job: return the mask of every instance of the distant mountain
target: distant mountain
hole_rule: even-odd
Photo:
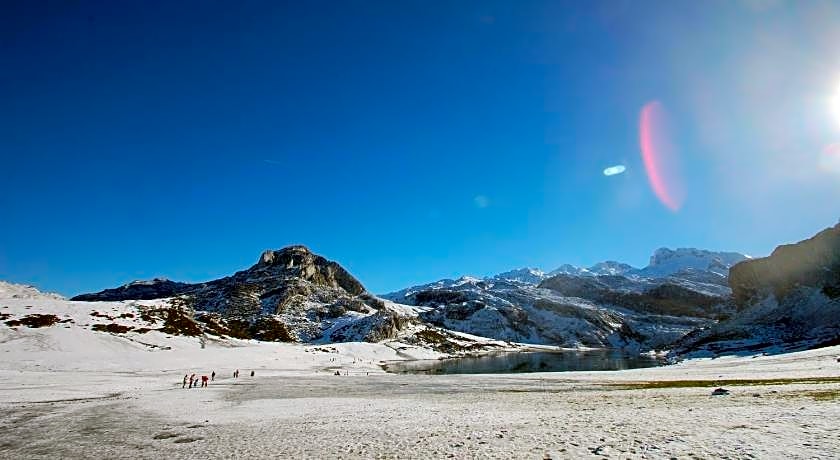
[[[103,290],[97,293],[85,294],[78,295],[72,298],[73,301],[107,301],[131,299],[132,300],[147,300],[171,297],[187,292],[195,287],[193,285],[185,283],[174,282],[164,278],[156,278],[152,280],[135,281],[116,288]]]
[[[585,268],[578,267],[570,264],[564,264],[556,269],[548,273],[549,276],[554,276],[559,274],[574,275],[579,276],[596,275]]]
[[[769,257],[741,261],[729,270],[729,284],[732,290],[732,300],[737,312],[732,318],[688,335],[676,347],[674,356],[697,356],[758,351],[785,351],[840,343],[840,224],[821,232],[809,239],[793,244],[778,246]]]
[[[561,275],[590,276],[613,276],[617,275],[632,278],[664,278],[672,276],[682,277],[686,276],[696,278],[700,276],[708,280],[713,278],[701,274],[711,274],[726,278],[729,267],[739,262],[748,259],[748,256],[734,252],[718,252],[689,248],[681,248],[675,249],[661,248],[656,250],[650,258],[649,265],[643,268],[637,268],[625,263],[614,261],[599,262],[588,268],[583,268],[572,265],[565,264],[550,272],[548,276]]]
[[[521,268],[498,274],[492,277],[492,279],[500,280],[515,281],[532,284],[537,284],[549,276],[541,270],[533,268]]]
[[[623,275],[632,274],[636,269],[628,264],[615,261],[604,261],[606,262],[601,262],[594,265],[588,269],[589,272],[596,275]]]
[[[715,252],[691,248],[681,248],[674,250],[666,248],[660,248],[655,251],[651,258],[648,266],[634,273],[639,276],[655,278],[669,276],[685,270],[705,271],[726,276],[730,267],[750,257],[736,252]]]

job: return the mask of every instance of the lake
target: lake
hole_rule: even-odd
[[[664,360],[646,356],[630,354],[616,350],[565,351],[515,352],[499,352],[474,357],[452,358],[440,360],[420,360],[388,363],[384,370],[393,373],[432,374],[468,374],[588,371],[606,371],[660,366],[665,364]]]

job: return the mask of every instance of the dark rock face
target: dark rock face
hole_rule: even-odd
[[[564,296],[581,298],[599,304],[611,305],[641,313],[660,315],[681,316],[716,319],[720,317],[726,301],[724,297],[710,295],[692,290],[677,284],[666,282],[643,287],[641,292],[615,288],[619,277],[581,277],[566,275],[557,275],[543,281],[538,287],[552,290]]]
[[[840,224],[819,233],[813,237],[795,244],[778,246],[769,257],[741,262],[730,268],[729,280],[735,301],[739,308],[743,308],[761,297],[771,294],[781,300],[797,286],[809,286],[824,290],[831,297],[836,297],[840,283]]]
[[[456,291],[440,289],[442,290],[425,290],[414,294],[414,301],[416,305],[427,306],[436,306],[446,304],[466,302],[468,300],[465,294]]]
[[[338,264],[312,253],[305,246],[291,246],[278,251],[270,250],[264,252],[256,265],[249,270],[255,274],[264,273],[271,275],[280,275],[288,277],[294,276],[310,282],[316,285],[336,288],[340,288],[352,295],[359,295],[365,292],[364,286]]]

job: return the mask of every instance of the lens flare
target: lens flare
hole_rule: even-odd
[[[831,109],[836,120],[839,126],[840,124],[840,87],[839,87],[831,102]]]
[[[819,159],[819,166],[822,171],[828,173],[840,175],[840,143],[829,145],[824,149]]]
[[[611,176],[620,174],[624,172],[625,172],[626,168],[624,165],[616,165],[607,168],[603,170],[603,174],[606,176]]]
[[[666,112],[659,101],[651,101],[641,109],[639,133],[641,154],[651,188],[655,195],[664,206],[674,212],[678,211],[682,206],[685,196],[685,190],[681,178],[677,153],[669,139]]]

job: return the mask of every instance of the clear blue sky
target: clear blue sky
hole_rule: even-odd
[[[784,2],[772,0],[679,2],[551,1],[482,2],[388,1],[274,2],[38,1],[4,2],[0,32],[0,278],[70,295],[157,276],[186,281],[209,280],[252,265],[262,250],[300,243],[344,265],[375,293],[446,277],[489,274],[525,265],[551,269],[563,263],[587,265],[609,258],[643,267],[654,248],[685,246],[767,255],[777,244],[801,239],[837,222],[840,212],[840,148],[840,120],[831,113],[831,99],[840,92],[840,4],[833,2]],[[668,210],[651,191],[640,154],[639,121],[641,107],[656,99],[667,112],[670,137],[682,169],[676,180],[686,191],[681,209]],[[604,167],[626,165],[626,173],[605,177]]]

